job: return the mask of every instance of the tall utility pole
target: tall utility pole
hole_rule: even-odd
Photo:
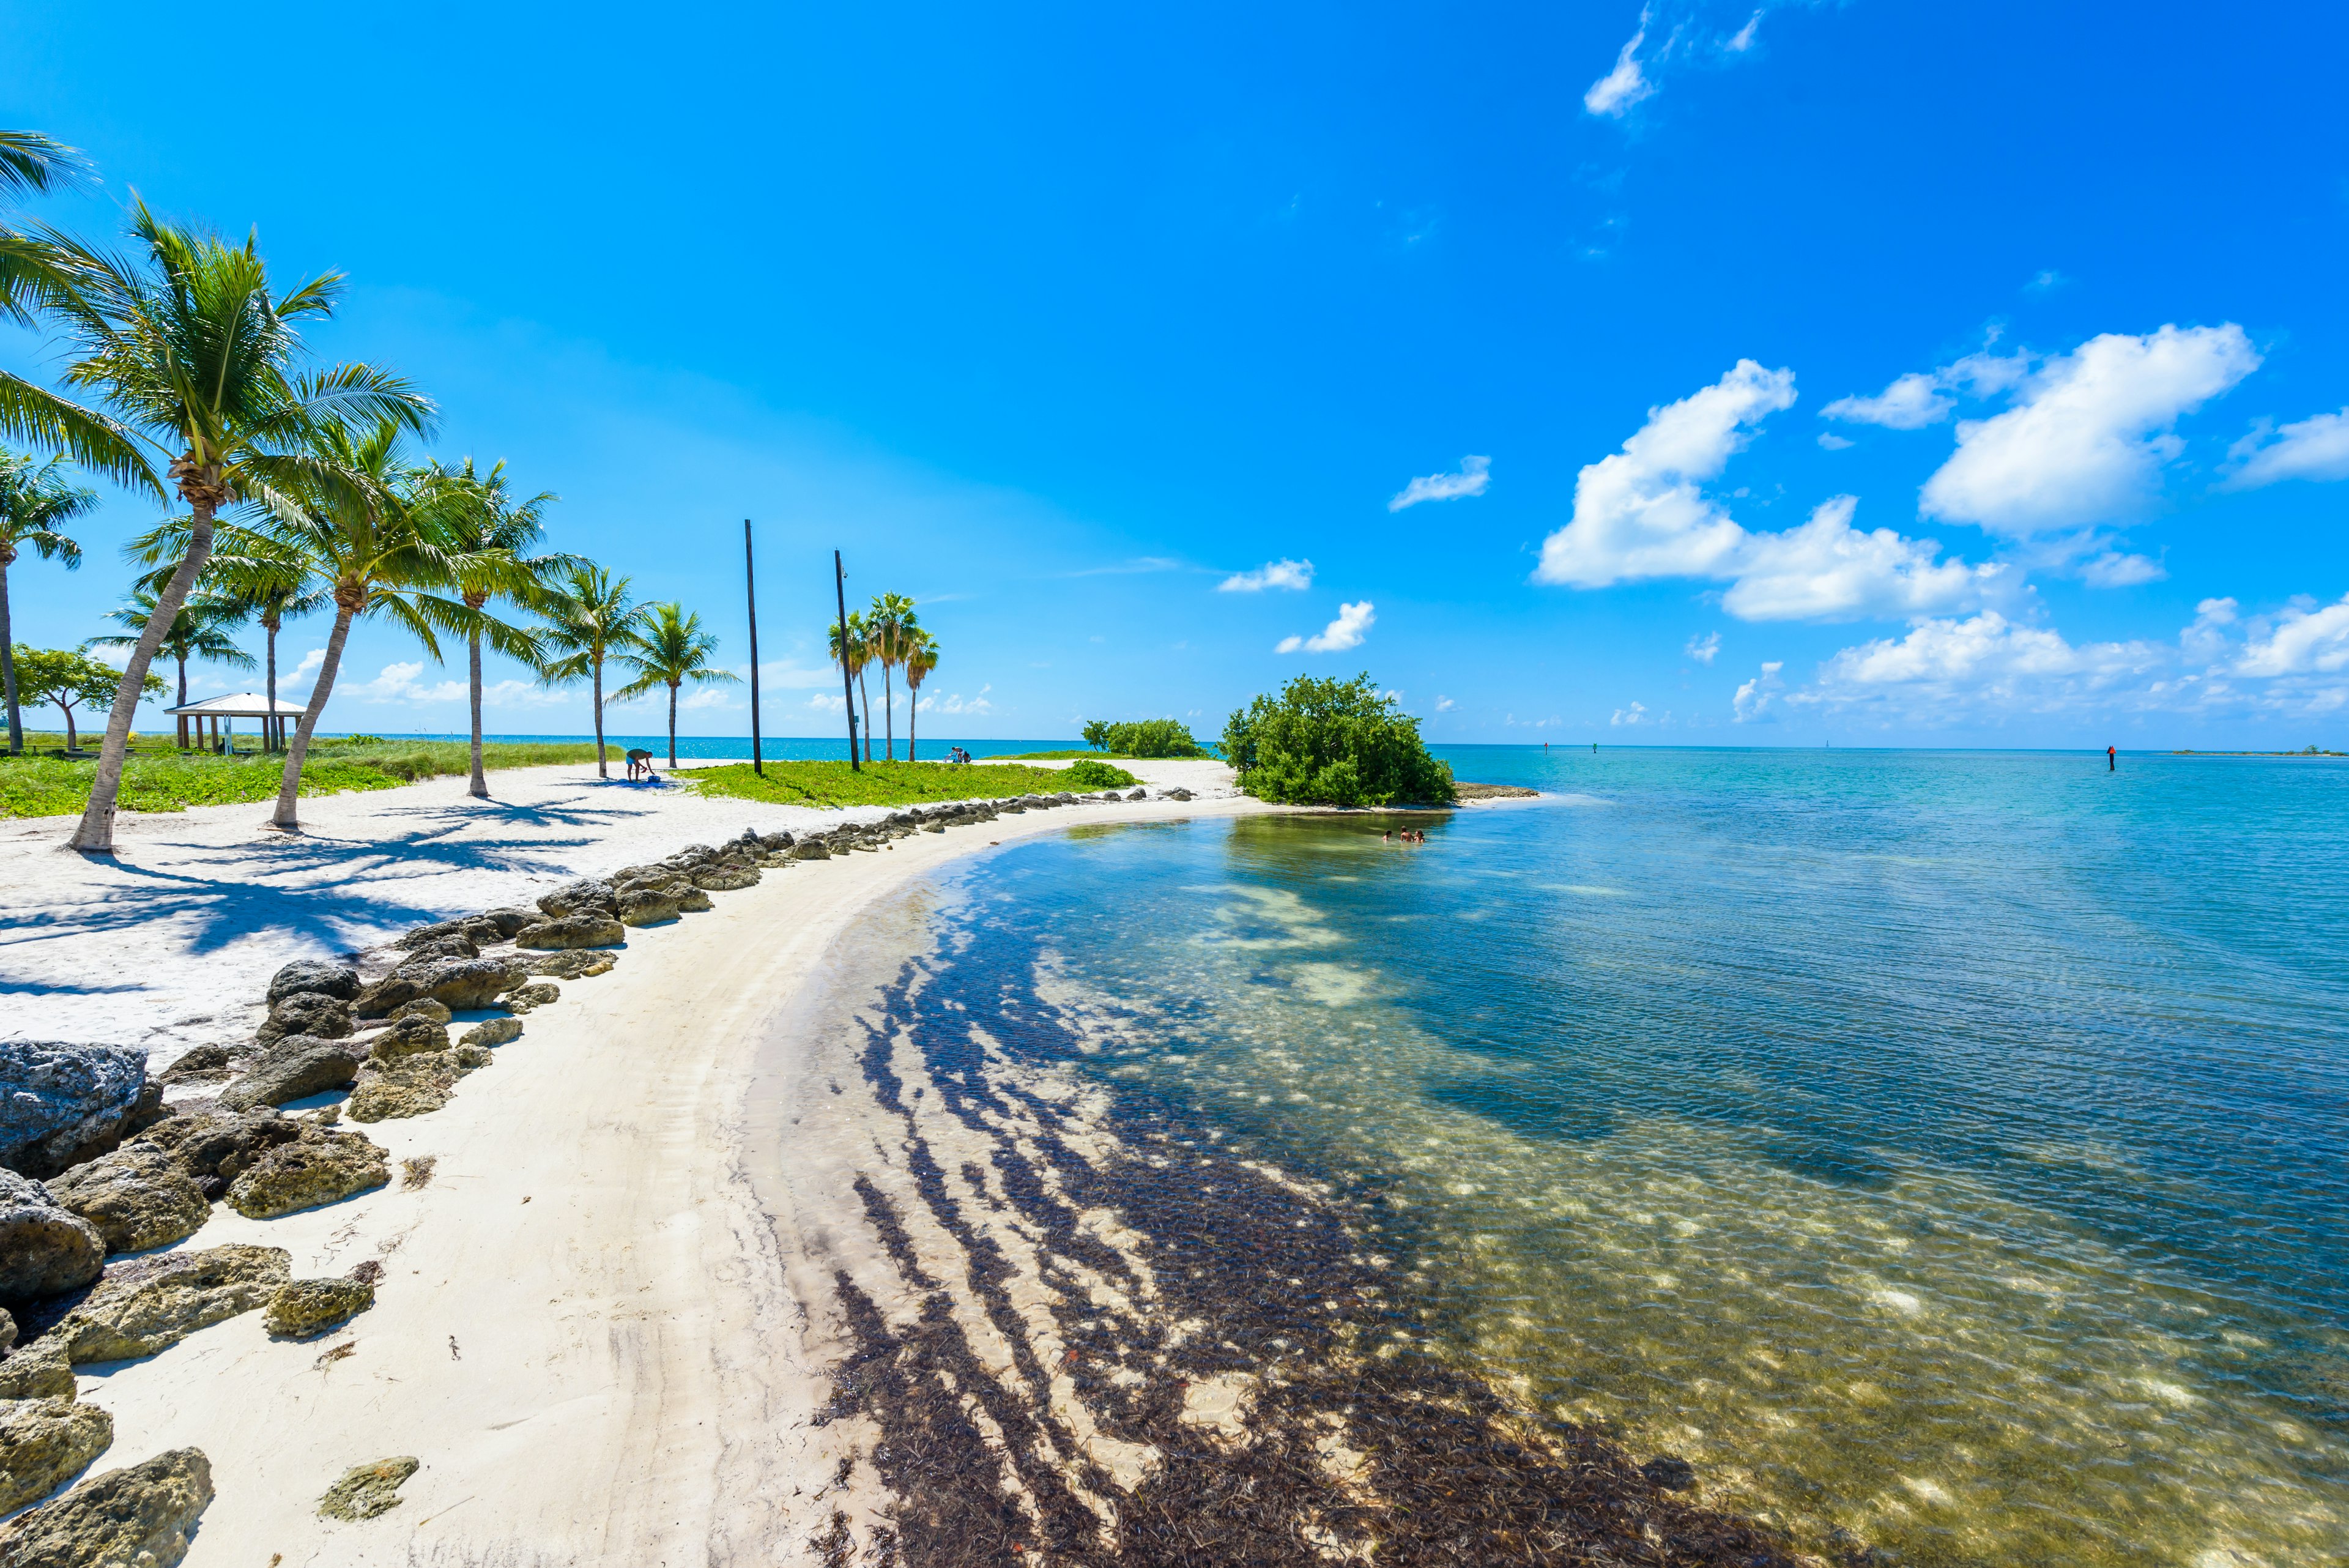
[[[856,712],[854,683],[849,671],[850,647],[844,604],[844,573],[839,550],[835,550],[835,582],[838,608],[841,659],[848,725],[849,756],[853,771],[862,772],[858,757]]]
[[[763,777],[763,765],[761,724],[758,641],[756,627],[755,580],[750,520],[745,519],[746,587],[748,597],[750,662],[751,729],[752,732],[754,774]]]

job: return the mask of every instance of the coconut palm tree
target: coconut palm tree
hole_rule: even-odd
[[[476,629],[527,656],[533,646],[518,633],[443,596],[459,583],[465,563],[445,541],[440,511],[453,503],[429,472],[406,464],[399,446],[404,426],[388,419],[361,434],[340,423],[314,430],[308,456],[328,481],[304,485],[292,504],[265,513],[250,527],[229,530],[231,581],[252,560],[283,553],[301,562],[305,583],[325,588],[336,610],[318,673],[288,750],[271,826],[299,832],[297,800],[303,760],[336,681],[351,625],[362,615],[386,619],[416,638],[433,662],[442,659],[438,634],[466,635]]]
[[[677,715],[678,690],[686,680],[699,683],[737,683],[740,677],[707,663],[719,645],[717,637],[701,629],[698,614],[687,614],[678,602],[650,604],[644,608],[645,620],[637,643],[616,653],[615,661],[636,673],[636,678],[612,696],[613,703],[625,702],[665,686],[667,691],[668,759],[673,769],[677,766]]]
[[[62,457],[36,466],[33,458],[0,452],[0,693],[5,693],[8,755],[20,755],[23,748],[17,676],[15,667],[6,573],[23,549],[30,548],[45,559],[60,559],[68,570],[78,568],[82,556],[79,545],[58,526],[94,509],[98,500],[95,491],[69,484],[58,471]]]
[[[249,530],[224,524],[216,531],[214,548],[198,579],[197,591],[237,606],[243,618],[257,620],[265,632],[265,693],[271,713],[264,729],[264,748],[272,753],[283,748],[282,724],[275,715],[277,701],[277,641],[285,621],[316,613],[331,601],[331,591],[312,576],[304,559],[291,548]],[[187,549],[188,524],[185,519],[172,519],[135,538],[124,547],[127,558],[154,567],[137,586],[151,593],[160,593]]]
[[[862,613],[851,613],[846,618],[844,649],[842,628],[836,620],[826,627],[826,639],[830,658],[834,664],[843,665],[863,697],[864,761],[871,761],[869,735],[869,690],[864,680],[864,670],[872,656],[872,640]],[[853,749],[852,763],[856,759]]]
[[[359,363],[304,375],[301,322],[330,314],[344,285],[339,274],[326,273],[287,293],[274,293],[254,236],[235,246],[215,234],[160,218],[133,195],[130,256],[102,252],[47,226],[0,235],[0,297],[16,316],[36,317],[66,349],[65,387],[97,398],[93,408],[15,378],[0,377],[0,432],[62,450],[79,462],[164,502],[173,489],[191,509],[189,545],[128,661],[73,847],[109,855],[122,763],[147,669],[211,551],[218,512],[243,500],[298,514],[297,493],[316,498],[348,488],[347,482],[306,450],[317,431],[354,420],[421,431],[431,419],[431,405],[400,379]]]
[[[228,631],[244,621],[246,612],[232,600],[207,593],[188,597],[167,628],[156,641],[157,651],[174,659],[178,670],[177,705],[184,707],[188,703],[187,666],[191,659],[247,670],[256,668],[255,660],[228,636]],[[106,613],[106,618],[131,629],[128,632],[88,639],[83,646],[136,647],[159,612],[159,596],[148,587],[135,587],[129,603]]]
[[[604,667],[608,658],[640,646],[645,626],[645,611],[634,604],[629,594],[630,577],[614,577],[605,568],[582,561],[558,575],[537,607],[543,622],[534,631],[541,651],[541,681],[551,686],[591,680],[599,778],[608,778],[604,733]]]
[[[886,760],[894,762],[894,698],[889,679],[892,669],[903,663],[913,639],[919,631],[914,601],[901,594],[891,593],[875,596],[865,618],[874,661],[880,664],[884,671]]]
[[[904,656],[905,677],[909,690],[909,762],[917,760],[916,739],[919,688],[939,661],[940,650],[936,639],[927,630],[916,628],[913,631]]]
[[[467,457],[456,470],[433,467],[437,481],[449,489],[444,505],[437,506],[444,538],[460,567],[457,586],[463,607],[480,617],[492,597],[502,597],[527,607],[536,605],[554,574],[585,563],[571,554],[530,555],[543,533],[545,512],[560,497],[545,491],[521,501],[512,495],[502,460],[484,475],[476,473],[472,458]],[[468,635],[471,754],[470,794],[489,798],[483,764],[481,641],[487,618]],[[534,666],[538,659],[534,644],[523,659]],[[528,637],[517,628],[509,628],[517,637]]]

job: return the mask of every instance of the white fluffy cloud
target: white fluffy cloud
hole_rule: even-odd
[[[2289,479],[2335,481],[2349,478],[2349,407],[2336,413],[2323,413],[2281,428],[2271,441],[2264,441],[2265,431],[2258,431],[2232,450],[2242,463],[2227,482],[2232,488],[2254,488]]]
[[[1954,400],[1943,391],[1940,374],[1917,372],[1899,376],[1883,392],[1873,397],[1849,396],[1828,402],[1821,411],[1824,417],[1903,430],[1920,429],[1946,418],[1954,407]]]
[[[1642,722],[1647,711],[1642,703],[1633,701],[1627,709],[1615,710],[1609,719],[1610,727],[1635,726]]]
[[[2002,712],[2041,712],[2077,706],[2082,701],[2128,687],[2141,688],[2173,663],[2169,646],[2149,641],[2070,644],[2054,630],[2013,623],[1995,611],[1986,610],[1966,619],[1925,620],[1899,639],[1880,639],[1840,651],[1821,665],[1816,683],[1795,700],[1839,708],[1892,704],[1911,716],[1935,712],[1954,717],[1985,706]]]
[[[949,694],[943,696],[924,696],[917,704],[919,711],[926,712],[935,711],[945,714],[982,715],[993,711],[993,705],[987,696],[992,686],[988,682],[977,696],[967,699],[958,694]]]
[[[1458,472],[1413,478],[1387,504],[1392,514],[1423,502],[1470,497],[1484,494],[1489,483],[1490,457],[1472,455],[1463,457]]]
[[[1719,651],[1721,644],[1721,634],[1716,630],[1699,636],[1692,636],[1684,646],[1683,654],[1696,662],[1709,666],[1713,664]]]
[[[1924,485],[1920,509],[1925,515],[1973,524],[2009,538],[2080,531],[2134,514],[2151,498],[2162,470],[2183,448],[2170,428],[2179,417],[2230,389],[2259,366],[2260,357],[2239,325],[2213,327],[2165,327],[2148,335],[2104,334],[2047,362],[2022,382],[2015,406],[1985,421],[1959,423],[1957,450]]]
[[[1284,558],[1248,571],[1235,574],[1218,584],[1218,592],[1259,592],[1270,588],[1301,590],[1310,587],[1314,568],[1310,560],[1295,560]]]
[[[1826,619],[1941,613],[1974,606],[2002,576],[2002,568],[1937,561],[1940,545],[1881,529],[1864,534],[1852,527],[1856,499],[1836,497],[1816,508],[1807,523],[1783,533],[1750,534],[1703,492],[1701,483],[1717,476],[1764,419],[1795,401],[1793,372],[1743,359],[1718,382],[1677,402],[1650,410],[1648,421],[1619,451],[1580,471],[1572,520],[1545,541],[1535,579],[1587,588],[1652,577],[1687,576],[1732,581],[1723,607],[1746,620]]]
[[[1339,615],[1321,632],[1309,637],[1291,636],[1282,639],[1276,647],[1276,653],[1286,654],[1300,650],[1316,653],[1340,651],[1360,646],[1375,619],[1373,603],[1367,601],[1341,604]]]
[[[2080,567],[2081,578],[2088,587],[2105,588],[2125,587],[2163,579],[2168,575],[2158,558],[2107,550],[2085,561]]]
[[[2255,677],[2275,677],[2310,673],[2335,673],[2349,668],[2349,595],[2343,599],[2320,608],[2306,601],[2296,603],[2279,615],[2263,634],[2255,634],[2245,645],[2234,667],[2237,673]],[[2220,601],[2231,613],[2233,601]]]
[[[1649,14],[1643,10],[1640,27],[1622,47],[1613,68],[1591,85],[1584,96],[1586,110],[1594,115],[1619,119],[1627,114],[1632,106],[1652,95],[1656,88],[1644,74],[1638,52],[1645,45]]]
[[[365,702],[412,704],[469,701],[469,688],[465,681],[447,680],[428,687],[418,680],[425,667],[419,662],[399,662],[385,666],[372,681],[338,687],[334,695],[347,696]]]
[[[1762,721],[1768,716],[1770,708],[1783,687],[1783,661],[1769,661],[1763,664],[1757,676],[1740,685],[1733,698],[1733,722],[1742,723]]]

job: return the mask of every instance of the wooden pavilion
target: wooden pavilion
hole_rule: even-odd
[[[177,720],[179,749],[222,750],[233,734],[233,721],[243,718],[259,721],[264,750],[281,750],[285,744],[288,720],[297,721],[305,710],[303,705],[279,700],[273,709],[269,700],[260,693],[246,692],[221,696],[165,710]]]

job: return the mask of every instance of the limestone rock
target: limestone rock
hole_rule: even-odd
[[[375,1304],[374,1284],[349,1278],[316,1278],[291,1282],[279,1287],[269,1301],[264,1324],[271,1334],[290,1337],[308,1337],[338,1326]]]
[[[469,930],[461,923],[419,929],[400,939],[397,944],[408,950],[410,956],[400,967],[418,961],[450,958],[469,959],[479,956],[479,946]],[[481,934],[493,937],[490,928],[483,927]]]
[[[0,1512],[12,1511],[47,1495],[106,1450],[113,1440],[113,1420],[103,1409],[58,1398],[0,1401]]]
[[[426,997],[403,1003],[393,1011],[389,1017],[396,1023],[408,1017],[421,1017],[440,1025],[446,1026],[452,1021],[452,1010],[445,1003],[435,998]]]
[[[386,1185],[389,1179],[388,1156],[362,1133],[304,1127],[295,1140],[275,1146],[260,1154],[228,1188],[227,1202],[239,1213],[252,1219],[266,1219],[332,1202]]]
[[[498,931],[500,940],[510,940],[521,930],[543,919],[543,912],[535,909],[515,907],[502,907],[485,911],[477,919],[489,924]]]
[[[763,874],[752,866],[712,866],[695,870],[691,877],[693,884],[706,891],[737,890],[757,885]]]
[[[680,912],[705,912],[713,909],[714,905],[707,891],[698,887],[688,885],[678,896],[678,907]]]
[[[823,843],[811,839],[801,841],[793,845],[788,853],[795,861],[823,860],[831,857],[831,852]]]
[[[626,931],[615,916],[598,913],[553,919],[526,929],[514,939],[518,947],[535,950],[565,950],[604,947],[625,942]]]
[[[355,1028],[350,1002],[318,992],[295,992],[273,1004],[266,1019],[255,1033],[255,1039],[265,1044],[289,1035],[306,1035],[322,1039],[347,1038]]]
[[[559,1000],[559,988],[550,983],[541,981],[521,987],[506,995],[502,1002],[512,1012],[518,1014],[526,1013],[536,1007]]]
[[[428,1114],[446,1106],[460,1071],[454,1055],[447,1052],[429,1052],[402,1057],[392,1062],[369,1062],[346,1107],[352,1121],[372,1123]]]
[[[266,1107],[238,1112],[218,1110],[168,1118],[145,1131],[141,1140],[170,1150],[191,1177],[213,1197],[264,1151],[299,1137],[302,1125]]]
[[[604,951],[559,951],[528,961],[525,968],[530,974],[565,980],[591,977],[609,971],[616,963],[616,955]]]
[[[1140,801],[1147,798],[1146,789],[1137,786],[1126,794],[1124,798],[1129,801]]]
[[[203,1251],[165,1253],[117,1264],[52,1332],[63,1341],[73,1365],[141,1357],[159,1353],[200,1329],[264,1304],[290,1274],[290,1255],[283,1249],[231,1243]]]
[[[112,1148],[147,1116],[150,1099],[143,1052],[131,1047],[0,1040],[0,1166],[40,1179]],[[151,1088],[151,1106],[160,1113],[160,1085]]]
[[[139,1251],[172,1243],[194,1233],[209,1219],[209,1203],[196,1182],[171,1154],[153,1143],[141,1140],[77,1167],[48,1183],[50,1194],[59,1204],[96,1226],[110,1252]]]
[[[357,1466],[348,1470],[322,1498],[317,1511],[324,1517],[353,1522],[375,1517],[400,1505],[398,1490],[420,1466],[415,1457],[400,1456]]]
[[[167,1069],[156,1075],[155,1082],[166,1086],[219,1082],[224,1077],[233,1055],[230,1046],[214,1043],[195,1046],[176,1058]]]
[[[471,1027],[459,1040],[459,1046],[491,1047],[508,1044],[521,1036],[523,1030],[519,1019],[509,1016],[491,1019]]]
[[[512,979],[509,963],[498,959],[419,958],[402,964],[389,975],[365,988],[354,1008],[360,1018],[389,1015],[409,1002],[430,997],[455,1011],[488,1006]]]
[[[0,1309],[0,1355],[16,1344],[18,1331],[12,1314]]]
[[[50,1334],[16,1349],[0,1360],[0,1400],[37,1399],[74,1400],[77,1396],[77,1384],[63,1339]]]
[[[0,1301],[21,1301],[52,1295],[85,1285],[98,1276],[106,1246],[97,1227],[60,1205],[38,1181],[0,1168]]]
[[[1186,788],[1176,787],[1162,791],[1162,798],[1184,802],[1187,802],[1194,798],[1192,792]]]
[[[460,1075],[492,1064],[495,1059],[492,1052],[488,1046],[473,1044],[460,1044],[453,1048],[451,1054]]]
[[[224,1110],[238,1111],[278,1104],[350,1085],[355,1079],[362,1048],[354,1044],[292,1034],[274,1043],[222,1093],[217,1103]]]
[[[670,893],[642,887],[633,887],[618,895],[619,919],[624,926],[637,928],[676,919],[680,912],[677,898]]]
[[[561,887],[536,900],[538,909],[548,918],[559,919],[584,915],[613,916],[616,909],[615,890],[609,883],[595,878],[580,878]]]
[[[75,1488],[65,1496],[23,1514],[0,1533],[0,1563],[9,1568],[176,1568],[189,1550],[188,1535],[214,1495],[209,1463],[201,1449],[172,1449],[133,1466],[104,1473]]]
[[[299,960],[283,966],[273,977],[265,999],[273,1005],[290,995],[305,992],[319,993],[349,1002],[357,996],[362,982],[357,970],[344,963],[314,960]]]
[[[794,835],[786,831],[761,836],[758,841],[761,848],[770,853],[779,853],[789,850],[794,844]]]
[[[370,1038],[367,1060],[372,1063],[385,1063],[422,1053],[442,1052],[448,1049],[451,1039],[445,1024],[423,1014],[412,1013],[396,1020],[388,1029]]]

